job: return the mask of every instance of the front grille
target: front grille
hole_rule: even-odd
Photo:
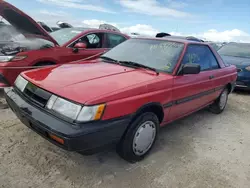
[[[29,100],[30,100],[38,105],[42,107],[46,107],[44,106],[48,103],[47,102],[51,96],[52,94],[44,90],[39,88],[33,84],[32,83],[28,83],[23,93],[28,99]]]

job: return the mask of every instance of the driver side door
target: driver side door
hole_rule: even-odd
[[[63,62],[65,63],[79,60],[84,59],[95,59],[97,58],[105,52],[106,50],[104,47],[104,33],[98,32],[94,33],[89,33],[81,37],[72,43],[66,48],[66,52],[60,57],[61,62]],[[82,48],[74,48],[74,46],[78,43],[84,43],[86,44],[86,48],[80,49]]]
[[[211,69],[211,65],[208,56],[211,52],[208,46],[199,44],[189,44],[186,51],[182,61],[182,64],[190,63],[194,63],[199,64],[201,68],[201,73],[197,74],[180,75],[174,76],[173,88],[172,93],[174,104],[171,108],[169,115],[169,119],[172,120],[178,119],[204,107],[210,103],[215,99],[214,94],[214,86],[212,76],[214,71]]]

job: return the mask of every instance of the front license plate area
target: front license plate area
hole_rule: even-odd
[[[30,127],[38,133],[46,137],[48,137],[48,133],[44,130],[35,125],[31,123],[30,122]]]

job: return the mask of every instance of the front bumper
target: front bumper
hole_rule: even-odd
[[[131,116],[128,116],[111,120],[91,122],[75,126],[54,116],[43,110],[31,104],[18,94],[16,92],[13,88],[5,88],[5,96],[6,100],[10,107],[20,120],[24,124],[46,139],[60,147],[70,151],[82,151],[82,152],[96,149],[105,146],[118,143],[125,131],[131,119]],[[56,135],[58,137],[64,140],[64,144],[59,143],[49,137],[50,134]]]

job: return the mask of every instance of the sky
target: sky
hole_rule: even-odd
[[[153,36],[158,32],[166,32],[175,35],[195,36],[206,40],[219,41],[225,41],[250,42],[250,0],[185,0],[5,0],[23,11],[37,21],[42,21],[51,26],[55,25],[57,21],[65,21],[74,26],[97,27],[102,23],[109,23],[119,28],[122,32],[127,33],[135,32],[140,34]]]

